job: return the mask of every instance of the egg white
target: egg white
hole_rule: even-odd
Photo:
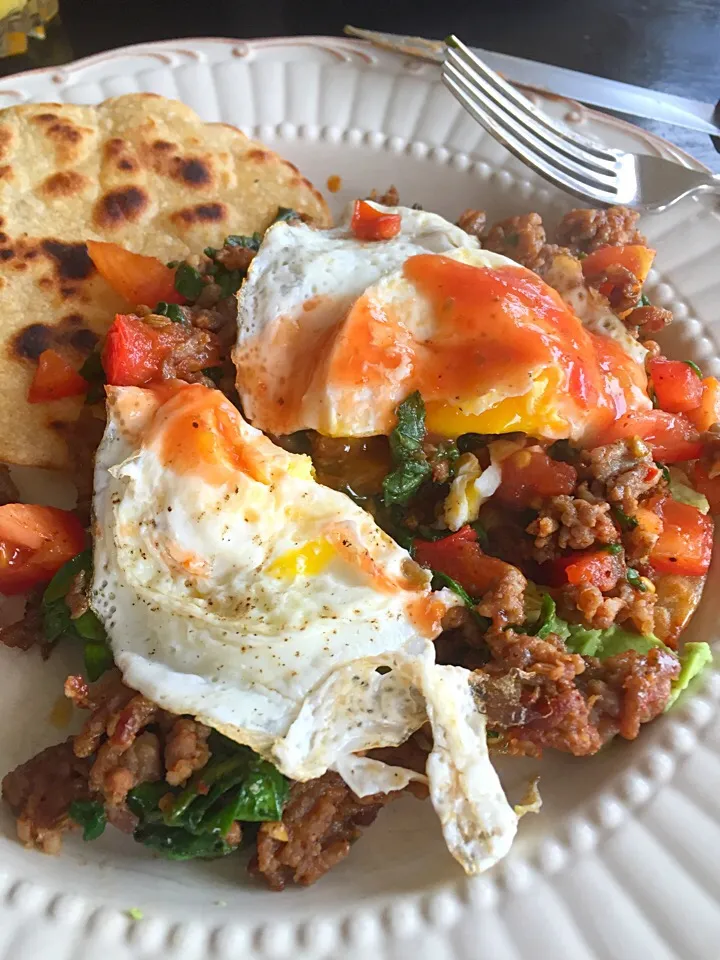
[[[451,851],[469,873],[484,869],[508,851],[518,820],[505,798],[488,757],[484,716],[473,695],[468,671],[435,665],[433,641],[408,613],[417,597],[432,598],[428,574],[374,524],[373,518],[344,495],[314,482],[307,458],[285,452],[243,420],[227,399],[217,400],[236,426],[238,442],[250,448],[265,472],[260,480],[238,469],[225,483],[209,482],[200,473],[177,472],[161,455],[163,403],[151,390],[110,387],[107,428],[97,456],[95,479],[95,546],[92,606],[106,627],[116,662],[128,684],[174,714],[191,714],[231,738],[250,746],[294,780],[308,780],[335,768],[359,795],[397,788],[422,775],[356,755],[375,747],[398,745],[429,720],[435,743],[427,768],[429,789]],[[319,570],[279,576],[275,573],[297,549],[315,540],[335,523],[371,558],[378,571],[401,584],[389,592],[345,555],[330,558]],[[458,601],[445,590],[434,597],[443,609]]]
[[[233,356],[237,369],[237,386],[248,420],[276,435],[310,428],[328,436],[362,437],[389,433],[395,423],[395,408],[412,390],[416,345],[440,343],[449,336],[435,305],[402,270],[407,258],[424,253],[440,253],[470,266],[489,268],[518,267],[510,258],[480,248],[477,239],[433,213],[403,208],[373,207],[401,215],[399,235],[381,242],[359,240],[350,229],[351,207],[338,227],[320,231],[301,223],[278,223],[269,229],[238,296],[238,334]],[[565,437],[581,442],[593,426],[593,411],[580,411],[564,385],[567,372],[552,363],[522,364],[467,396],[448,396],[444,405],[459,416],[427,423],[432,431],[452,437],[452,423],[461,425],[464,418],[478,417],[507,400],[523,398],[515,410],[515,420],[499,425],[499,433],[517,429],[551,441]],[[558,255],[553,263],[551,281],[588,330],[615,340],[632,359],[642,365],[645,353],[610,309],[605,298],[586,289],[579,262]],[[335,352],[352,323],[357,304],[364,304],[360,322],[367,313],[382,320],[373,330],[388,338],[385,369],[367,378],[353,368],[354,380],[336,374],[332,365]],[[628,393],[632,404],[642,410],[650,405],[641,388],[633,386]],[[348,339],[338,353],[346,363],[353,359],[353,341]],[[496,432],[491,417],[478,432]]]

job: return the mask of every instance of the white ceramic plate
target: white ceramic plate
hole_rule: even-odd
[[[113,831],[91,845],[73,837],[57,859],[18,846],[7,810],[0,812],[0,960],[160,960],[325,960],[653,960],[716,960],[720,954],[720,675],[714,674],[683,704],[645,730],[635,743],[617,743],[587,761],[548,755],[542,766],[543,814],[524,818],[513,854],[494,871],[470,882],[447,854],[430,805],[404,799],[386,810],[344,863],[313,888],[272,894],[247,881],[241,859],[215,863],[167,864]],[[474,124],[440,86],[436,69],[340,39],[298,38],[248,42],[208,40],[143,45],[95,57],[62,69],[35,72],[0,81],[0,106],[36,99],[89,103],[130,91],[152,91],[186,101],[206,119],[233,122],[292,160],[323,190],[328,175],[340,174],[342,187],[332,206],[395,182],[405,203],[416,201],[454,219],[465,206],[484,207],[492,218],[536,209],[552,221],[574,203],[541,183]],[[659,255],[648,285],[652,301],[672,309],[677,319],[668,338],[669,352],[701,362],[706,372],[720,376],[720,217],[710,201],[688,201],[643,224]],[[48,662],[3,648],[0,652],[0,773],[65,735],[48,721],[68,667],[78,667],[71,651],[60,651]],[[561,100],[544,98],[543,107],[609,145],[666,155],[690,166],[694,161],[643,131]],[[686,636],[718,643],[720,595],[716,561],[703,604]],[[529,768],[518,762],[509,764],[509,780],[519,784]],[[141,908],[143,920],[129,919],[128,908]]]

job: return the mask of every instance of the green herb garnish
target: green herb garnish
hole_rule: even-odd
[[[600,550],[610,553],[612,555],[620,555],[623,551],[623,546],[619,543],[608,543],[600,546]]]
[[[481,549],[486,553],[489,548],[489,538],[486,530],[482,522],[478,520],[470,524],[471,528],[475,531]]]
[[[90,551],[85,551],[63,565],[49,583],[44,593],[41,605],[45,637],[49,644],[53,645],[63,638],[83,642],[85,658],[85,670],[89,681],[97,680],[113,663],[112,655],[108,645],[104,627],[91,609],[86,610],[80,617],[72,618],[65,599],[73,580],[78,573],[84,570],[90,579],[92,568],[92,560]]]
[[[442,572],[433,570],[431,585],[433,590],[439,590],[446,587],[459,596],[462,601],[472,614],[474,619],[484,631],[488,629],[491,621],[479,614],[476,609],[476,601],[471,597],[460,583]]]
[[[229,235],[224,242],[224,246],[234,247],[238,247],[252,250],[257,252],[262,242],[262,236],[259,232],[255,232],[251,235]]]
[[[83,829],[83,841],[90,841],[94,840],[101,836],[107,823],[107,818],[104,805],[97,801],[85,801],[77,800],[72,802],[69,808],[70,819]]]
[[[156,306],[153,312],[157,315],[165,316],[173,322],[180,323],[186,323],[187,321],[184,313],[179,305],[177,304],[160,301]]]
[[[226,840],[234,821],[251,822],[280,820],[289,790],[289,782],[276,768],[246,747],[237,745],[216,733],[212,739],[212,759],[182,790],[173,791],[164,783],[143,783],[129,792],[127,801],[130,810],[141,819],[134,835],[136,840],[156,850],[168,859],[179,860],[224,856],[237,849]],[[160,800],[170,794],[171,803],[166,798],[160,810]]]
[[[199,271],[185,262],[182,262],[177,266],[175,274],[175,290],[192,303],[197,300],[205,285],[203,277]]]
[[[635,306],[635,308],[646,306],[650,306],[651,302],[647,296],[643,293],[640,297],[638,301]]]
[[[700,379],[703,379],[703,373],[699,366],[695,362],[691,360],[684,360],[683,362],[691,368],[696,374]]]
[[[641,592],[647,592],[648,588],[644,582],[639,572],[635,568],[629,567],[627,568],[626,577],[627,581],[633,588],[638,590]]]
[[[420,394],[417,390],[402,402],[397,409],[398,422],[390,435],[390,447],[395,469],[383,480],[383,498],[386,506],[397,504],[406,505],[419,489],[422,484],[431,474],[431,467],[423,450],[422,443],[425,436],[425,404]]]
[[[106,381],[105,371],[102,365],[101,352],[97,349],[90,353],[79,370],[80,375],[88,382],[89,386],[85,399],[85,403],[90,404],[96,403],[104,398],[104,388]]]
[[[488,436],[472,432],[461,435],[457,440],[457,444],[458,448],[461,453],[473,452],[478,448],[486,447],[488,443]]]
[[[612,514],[618,523],[621,529],[626,532],[633,530],[638,526],[638,519],[627,514],[618,506],[613,506],[611,509]]]
[[[299,218],[299,214],[292,208],[281,207],[278,208],[278,211],[274,221],[274,222],[287,221],[294,219]]]

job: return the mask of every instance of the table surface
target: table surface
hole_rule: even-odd
[[[714,103],[720,96],[720,0],[560,0],[541,4],[533,0],[505,0],[501,3],[488,3],[483,0],[448,0],[432,4],[419,0],[365,0],[361,3],[318,0],[306,4],[289,0],[262,0],[257,5],[236,0],[60,0],[62,24],[53,31],[52,48],[33,54],[57,63],[131,43],[194,36],[229,36],[243,38],[279,35],[340,34],[345,23],[380,30],[438,38],[454,32],[470,44]],[[642,124],[667,137],[716,170],[720,169],[720,153],[709,137],[650,122]],[[34,65],[27,57],[0,60],[0,72],[8,73]]]

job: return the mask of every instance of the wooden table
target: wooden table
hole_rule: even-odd
[[[499,0],[445,0],[429,3],[425,0],[363,0],[359,2],[331,0],[260,0],[254,3],[243,0],[61,0],[62,35],[58,35],[53,50],[34,55],[52,56],[55,63],[118,46],[150,40],[203,35],[243,37],[308,34],[340,34],[345,22],[374,29],[436,37],[454,32],[471,44],[715,103],[720,96],[720,0],[564,0]],[[642,124],[674,141],[715,169],[720,169],[720,155],[708,137],[649,122]],[[13,58],[0,64],[6,73],[32,65],[24,58]]]

